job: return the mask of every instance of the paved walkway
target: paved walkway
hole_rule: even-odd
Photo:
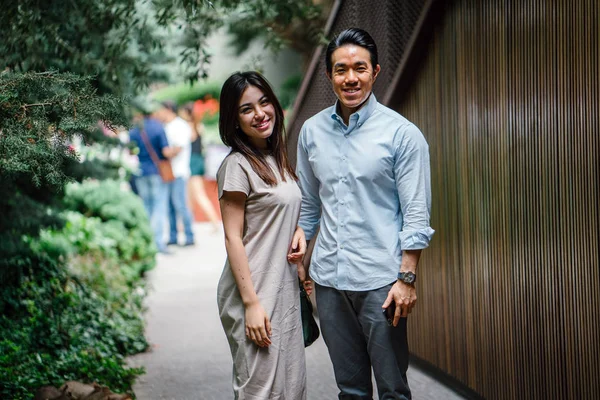
[[[228,400],[233,398],[231,386],[232,363],[228,345],[219,320],[216,302],[216,287],[225,259],[223,233],[211,234],[209,225],[200,223],[194,226],[197,244],[189,248],[175,248],[175,254],[167,256],[159,255],[157,267],[148,275],[150,293],[147,299],[147,337],[152,347],[150,351],[130,358],[131,366],[145,366],[147,373],[139,378],[134,387],[138,400]],[[338,391],[334,381],[332,368],[322,337],[306,350],[307,362],[308,400],[336,400]],[[463,399],[416,368],[411,367],[408,374],[414,400],[437,399],[459,400]]]

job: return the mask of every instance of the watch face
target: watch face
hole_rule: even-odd
[[[414,283],[416,279],[416,275],[414,273],[410,272],[405,272],[404,274],[403,272],[400,279],[404,282],[408,284],[410,284]]]

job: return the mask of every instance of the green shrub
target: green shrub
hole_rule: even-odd
[[[64,276],[57,275],[51,281],[41,282],[26,280],[15,294],[19,297],[21,308],[19,317],[10,319],[2,315],[0,320],[0,399],[31,399],[35,388],[49,384],[58,386],[67,380],[94,381],[108,386],[117,391],[126,391],[130,389],[133,379],[144,371],[140,369],[130,369],[125,367],[124,357],[144,350],[147,346],[144,336],[139,295],[134,292],[128,297],[120,298],[121,306],[117,307],[84,285]]]
[[[31,399],[35,388],[46,384],[61,385],[65,380],[94,381],[121,392],[130,390],[134,378],[142,373],[142,369],[130,369],[125,366],[125,357],[145,350],[148,345],[144,337],[143,310],[144,282],[141,278],[144,271],[154,266],[155,249],[149,223],[141,202],[133,193],[121,189],[119,182],[111,181],[89,182],[67,185],[64,203],[70,209],[59,214],[66,222],[62,228],[42,230],[38,238],[27,237],[25,242],[31,250],[30,262],[38,263],[37,269],[45,273],[24,275],[17,287],[1,288],[7,311],[0,318],[0,399]]]
[[[74,211],[78,211],[88,217],[93,216],[98,217],[104,221],[113,220],[122,221],[127,228],[144,228],[151,236],[151,231],[147,221],[147,216],[141,199],[130,191],[122,188],[121,182],[112,180],[98,181],[89,180],[80,184],[76,183],[67,185],[64,201],[66,208]]]
[[[134,278],[154,267],[156,250],[153,240],[153,236],[142,201],[130,191],[121,189],[121,184],[116,181],[88,181],[81,184],[71,184],[67,186],[64,203],[69,209],[79,212],[81,216],[71,213],[66,215],[68,221],[64,231],[70,242],[77,246],[79,255],[92,251],[103,250],[106,256],[120,259],[123,273],[130,278]]]
[[[175,101],[179,106],[195,100],[202,99],[207,95],[211,96],[215,99],[219,99],[222,83],[218,82],[197,82],[192,85],[188,83],[183,83],[165,87],[154,92],[151,97],[158,101],[170,100]]]
[[[148,346],[143,334],[142,302],[144,291],[131,289],[118,275],[110,272],[116,266],[110,262],[103,265],[98,263],[78,264],[77,273],[70,274],[66,269],[54,268],[54,272],[42,278],[38,275],[23,279],[20,286],[11,290],[12,306],[11,315],[1,315],[0,320],[0,399],[31,399],[35,388],[48,384],[59,385],[66,380],[94,381],[108,386],[117,391],[126,391],[130,389],[133,379],[144,370],[126,368],[124,357],[144,350]],[[31,247],[38,258],[51,264],[53,257],[67,258],[65,251],[71,246],[66,240],[50,240],[46,239],[31,241]],[[53,268],[46,264],[42,270],[50,272]]]
[[[137,281],[144,272],[154,267],[156,250],[151,234],[147,232],[146,228],[133,227],[127,228],[126,224],[119,220],[102,221],[99,217],[86,217],[80,213],[71,211],[63,214],[67,221],[62,231],[42,233],[42,240],[57,241],[57,245],[62,244],[70,256],[85,256],[89,259],[114,263],[114,267],[130,283]]]

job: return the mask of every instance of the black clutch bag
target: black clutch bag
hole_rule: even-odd
[[[310,346],[313,342],[317,340],[320,335],[320,331],[313,314],[313,307],[309,297],[306,292],[301,282],[300,284],[300,293],[301,315],[303,331],[304,345],[306,347]]]

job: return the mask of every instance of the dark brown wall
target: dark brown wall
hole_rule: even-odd
[[[600,191],[600,88],[600,6],[596,0],[566,1],[518,0],[510,1],[448,1],[430,44],[421,49],[424,55],[412,82],[402,82],[408,90],[396,94],[393,107],[420,127],[431,146],[433,201],[432,225],[437,232],[430,248],[423,252],[418,281],[419,304],[409,322],[411,349],[416,355],[452,375],[488,399],[600,399],[600,277],[599,273],[600,227],[599,199]]]

